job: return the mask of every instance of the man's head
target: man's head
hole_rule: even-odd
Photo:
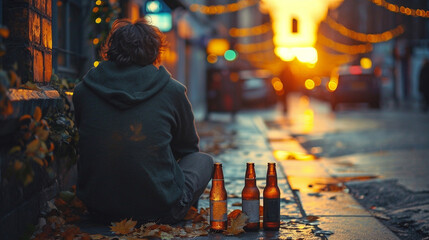
[[[148,24],[146,20],[142,18],[132,23],[130,19],[118,19],[113,24],[106,41],[103,46],[101,51],[102,57],[106,60],[110,60],[120,66],[127,66],[135,64],[143,66],[159,63],[162,49],[165,45],[165,36],[160,32],[158,28]]]

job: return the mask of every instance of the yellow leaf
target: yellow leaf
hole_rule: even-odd
[[[46,141],[48,139],[49,135],[49,130],[43,129],[44,128],[39,128],[37,129],[36,130],[35,135],[40,139],[43,141]]]
[[[15,170],[19,170],[23,167],[23,163],[22,162],[17,160],[17,161],[14,162],[14,168]]]
[[[21,85],[22,88],[33,90],[42,90],[35,84],[30,82],[26,82],[26,83]]]
[[[248,221],[248,217],[245,213],[241,212],[240,212],[236,218],[231,218],[230,224],[228,224],[228,227],[226,231],[224,231],[224,234],[227,235],[237,235],[241,233],[245,232],[243,228],[246,224],[247,219]]]
[[[13,153],[21,151],[21,147],[19,146],[15,146],[13,147],[9,150],[8,154],[13,154]]]
[[[43,160],[37,157],[34,157],[33,160],[34,161],[40,165],[40,166],[44,166],[44,164]]]
[[[35,138],[37,139],[35,139],[28,144],[27,143],[26,149],[26,153],[30,152],[34,152],[38,150],[40,145],[40,143],[39,139]]]
[[[10,33],[7,27],[3,27],[3,25],[0,29],[0,36],[4,38],[8,38]]]
[[[113,222],[111,227],[110,225],[110,230],[116,234],[127,234],[133,231],[135,226],[137,223],[137,221],[133,221],[132,219],[128,220],[126,219],[121,220],[123,221],[117,222]]]
[[[98,234],[94,234],[90,235],[90,238],[93,240],[98,240],[106,238],[104,235]]]
[[[9,99],[5,97],[0,103],[0,114],[4,116],[8,116],[12,114],[13,112],[13,107]]]
[[[24,114],[26,115],[22,115],[19,119],[19,121],[22,121],[26,119],[31,119],[31,116],[28,114]]]
[[[24,186],[26,186],[32,182],[33,180],[33,175],[29,173],[30,174],[27,174],[25,179],[24,182]]]
[[[41,120],[42,114],[41,108],[38,106],[36,106],[36,107],[33,114],[33,117],[37,123],[38,122]]]

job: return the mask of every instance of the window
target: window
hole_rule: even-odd
[[[82,54],[83,33],[82,28],[82,1],[86,0],[56,0],[52,1],[53,7],[53,67],[55,72],[65,76],[74,77],[78,77],[82,68],[82,64],[86,58]]]
[[[298,19],[296,18],[292,18],[292,33],[298,33]]]

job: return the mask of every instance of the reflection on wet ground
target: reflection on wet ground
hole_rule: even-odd
[[[346,182],[357,181],[364,181],[372,179],[377,178],[376,176],[364,176],[342,177],[315,177],[293,176],[288,176],[288,180],[292,188],[292,189],[301,191],[302,192],[318,193],[323,192],[334,192],[347,191],[345,184]]]

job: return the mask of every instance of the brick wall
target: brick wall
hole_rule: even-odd
[[[18,63],[18,75],[22,77],[23,82],[30,81],[41,83],[48,83],[52,74],[52,0],[5,0],[3,8],[4,10],[4,23],[10,30],[10,37],[6,40],[7,54],[4,61],[5,68],[10,68],[14,63]]]
[[[14,132],[18,127],[18,118],[24,114],[32,114],[36,106],[41,107],[44,114],[50,109],[58,109],[64,106],[58,92],[48,86],[52,73],[52,0],[1,0],[3,12],[3,24],[10,29],[10,36],[5,41],[7,52],[2,60],[3,68],[10,69],[16,63],[18,67],[17,73],[22,79],[23,84],[28,81],[43,85],[41,91],[35,90],[13,90],[10,95],[14,109],[14,113],[6,118],[0,117],[0,239],[5,240],[19,239],[29,226],[36,225],[41,208],[45,205],[47,200],[51,199],[62,189],[66,189],[75,182],[76,171],[75,166],[68,172],[63,160],[57,159],[55,168],[57,178],[52,179],[43,172],[36,172],[34,181],[26,187],[13,179],[3,178],[10,160],[7,155],[11,139],[13,139]]]

